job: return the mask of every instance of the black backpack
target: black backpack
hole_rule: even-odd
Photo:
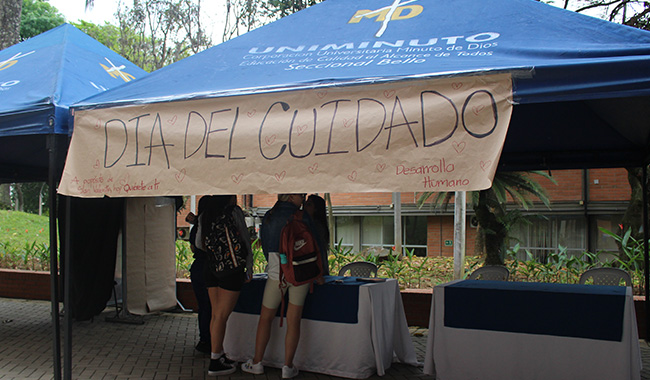
[[[208,267],[214,275],[221,276],[226,275],[246,266],[246,251],[243,245],[242,237],[231,214],[232,209],[228,209],[219,215],[206,232],[204,240],[206,249],[208,254]]]

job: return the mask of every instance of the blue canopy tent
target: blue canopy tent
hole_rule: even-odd
[[[378,135],[384,132],[385,152],[398,157],[416,152],[424,160],[435,157],[443,142],[460,154],[466,141],[450,139],[465,134],[480,139],[493,132],[477,133],[465,125],[472,112],[480,113],[484,105],[472,107],[471,98],[478,93],[492,95],[491,90],[477,90],[461,101],[452,100],[438,88],[429,90],[426,86],[438,81],[449,90],[459,90],[470,79],[475,87],[491,76],[507,75],[507,81],[497,83],[495,88],[507,87],[511,94],[503,99],[513,107],[511,115],[492,103],[495,128],[498,116],[506,115],[507,133],[497,148],[498,170],[512,170],[647,166],[650,150],[650,33],[564,10],[531,0],[460,0],[443,2],[430,0],[328,0],[168,66],[144,78],[75,104],[75,127],[60,192],[79,197],[151,195],[214,193],[317,191],[324,192],[369,191],[424,191],[405,181],[387,186],[377,176],[362,180],[361,175],[385,170],[382,161],[347,175],[340,170],[361,160],[384,159],[376,150],[367,159],[359,136],[365,126],[359,110],[366,101],[378,105],[382,87],[389,104],[382,103],[384,118]],[[412,145],[388,152],[396,114],[410,130],[419,114],[402,108],[408,97],[424,105],[425,94],[435,94],[453,106],[447,134],[428,145],[426,133],[406,135]],[[77,178],[93,179],[83,147],[95,139],[102,144],[94,169],[101,168],[122,185],[104,189],[83,187]],[[191,149],[204,146],[207,134],[191,135],[197,124],[209,132],[228,131],[229,147],[214,155],[206,146],[201,159],[213,163],[209,170],[191,171],[197,159]],[[304,113],[313,115],[313,136],[322,129],[330,132],[312,139],[325,144],[321,151],[292,151],[292,132],[303,132],[293,121]],[[326,107],[342,106],[351,99],[358,111],[335,126],[336,114],[328,124],[316,119]],[[348,127],[350,120],[356,121],[356,150],[331,148],[331,136]],[[441,171],[445,164],[403,168],[407,165],[395,158],[392,165],[403,178],[422,170]],[[291,165],[320,155],[320,161],[302,166],[325,179],[315,184],[302,180],[308,171],[292,170]],[[263,134],[279,120],[290,130],[280,149],[269,152],[279,134]],[[246,171],[244,162],[258,151],[263,158],[256,162],[266,165],[267,178],[255,168]],[[124,135],[136,140],[146,125],[149,147],[129,146]],[[213,130],[212,119],[231,111],[233,118]],[[237,149],[236,139],[241,132],[250,150]],[[409,87],[425,88],[404,96],[394,94]],[[119,131],[120,146],[108,138]],[[327,90],[341,96],[323,100]],[[353,93],[358,87],[374,96]],[[128,162],[119,162],[127,153],[132,156]],[[419,122],[424,130],[425,109]],[[240,125],[248,118],[258,123]],[[460,190],[486,188],[470,185]],[[118,145],[117,154],[108,147]],[[336,161],[346,153],[347,161]],[[101,128],[92,132],[98,120]],[[192,137],[200,142],[192,146]],[[296,183],[309,187],[298,189]]]
[[[52,314],[55,338],[53,347],[55,375],[60,376],[58,285],[56,223],[56,188],[62,171],[72,126],[69,122],[69,106],[75,102],[143,76],[147,73],[70,24],[65,24],[0,51],[0,183],[42,181],[47,181],[50,189],[50,237]]]

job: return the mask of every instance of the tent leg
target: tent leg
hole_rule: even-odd
[[[645,301],[645,338],[646,342],[650,341],[650,298],[649,279],[650,275],[648,271],[649,263],[649,250],[648,241],[650,233],[648,225],[648,209],[647,182],[648,178],[647,174],[648,168],[648,163],[644,163],[642,170],[642,193],[643,207],[642,212],[643,222],[644,248],[644,279]]]
[[[71,266],[71,219],[71,201],[70,197],[66,197],[65,200],[65,245],[64,252],[65,256],[64,263],[64,305],[65,309],[64,318],[64,380],[72,380],[71,370],[72,366],[72,324],[71,287],[71,279],[72,275]]]
[[[57,256],[58,252],[57,248],[56,197],[56,186],[55,175],[57,158],[56,153],[56,142],[55,135],[48,135],[49,162],[48,173],[48,182],[49,188],[48,195],[49,209],[50,265],[51,309],[53,332],[53,362],[54,380],[61,380],[61,355],[60,344],[61,340],[60,331],[59,310],[58,261]]]

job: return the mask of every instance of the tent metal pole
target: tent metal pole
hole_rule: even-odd
[[[404,251],[402,247],[403,236],[402,235],[402,222],[401,218],[402,214],[401,209],[401,192],[392,192],[392,198],[394,209],[394,240],[395,252],[399,257],[404,256]]]
[[[64,320],[64,380],[72,380],[71,370],[72,366],[72,325],[71,284],[71,276],[72,278],[71,264],[71,197],[65,197],[65,239],[64,250],[65,254],[64,267],[64,308],[65,306]]]
[[[56,151],[56,139],[53,133],[47,136],[48,142],[47,144],[49,151],[48,183],[49,187],[48,191],[49,213],[50,263],[50,287],[52,324],[53,330],[53,362],[54,380],[61,380],[61,356],[60,343],[61,339],[60,332],[59,309],[58,262],[57,236],[56,203],[56,188],[55,175],[57,158]]]
[[[462,191],[456,191],[454,194],[455,203],[454,208],[454,234],[453,257],[453,279],[456,280],[464,278],[464,268],[466,245],[466,192]]]
[[[642,169],[642,194],[643,206],[642,210],[644,243],[644,271],[645,309],[645,340],[650,341],[650,298],[649,279],[650,275],[648,271],[649,263],[649,246],[648,241],[650,233],[648,226],[648,194],[647,183],[648,177],[647,173],[648,169],[648,163],[645,161]]]

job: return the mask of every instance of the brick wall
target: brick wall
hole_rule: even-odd
[[[621,168],[613,169],[591,169],[587,171],[589,191],[589,202],[601,202],[624,201],[629,200],[630,192],[626,170]],[[540,176],[532,174],[534,178],[544,186],[552,202],[578,202],[582,200],[583,188],[583,170],[558,170],[550,172],[557,184]],[[430,256],[453,256],[453,246],[444,246],[445,240],[453,240],[453,217],[445,216],[428,216],[427,243]],[[380,193],[339,193],[331,194],[333,206],[357,206],[380,205],[384,206],[392,204],[392,193],[382,192]],[[270,207],[276,202],[277,194],[260,194],[253,196],[253,207]],[[475,252],[475,245],[476,229],[471,227],[468,220],[466,240],[466,254],[472,256]],[[402,205],[415,204],[419,193],[407,192],[401,194]],[[182,213],[178,215],[177,220],[179,226],[188,226],[184,219],[189,209],[189,204]],[[238,200],[240,205],[244,204],[244,198],[240,195]],[[453,208],[453,196],[449,206]]]
[[[29,299],[42,300],[51,300],[50,289],[50,279],[49,272],[40,272],[5,269],[0,269],[0,297]]]

